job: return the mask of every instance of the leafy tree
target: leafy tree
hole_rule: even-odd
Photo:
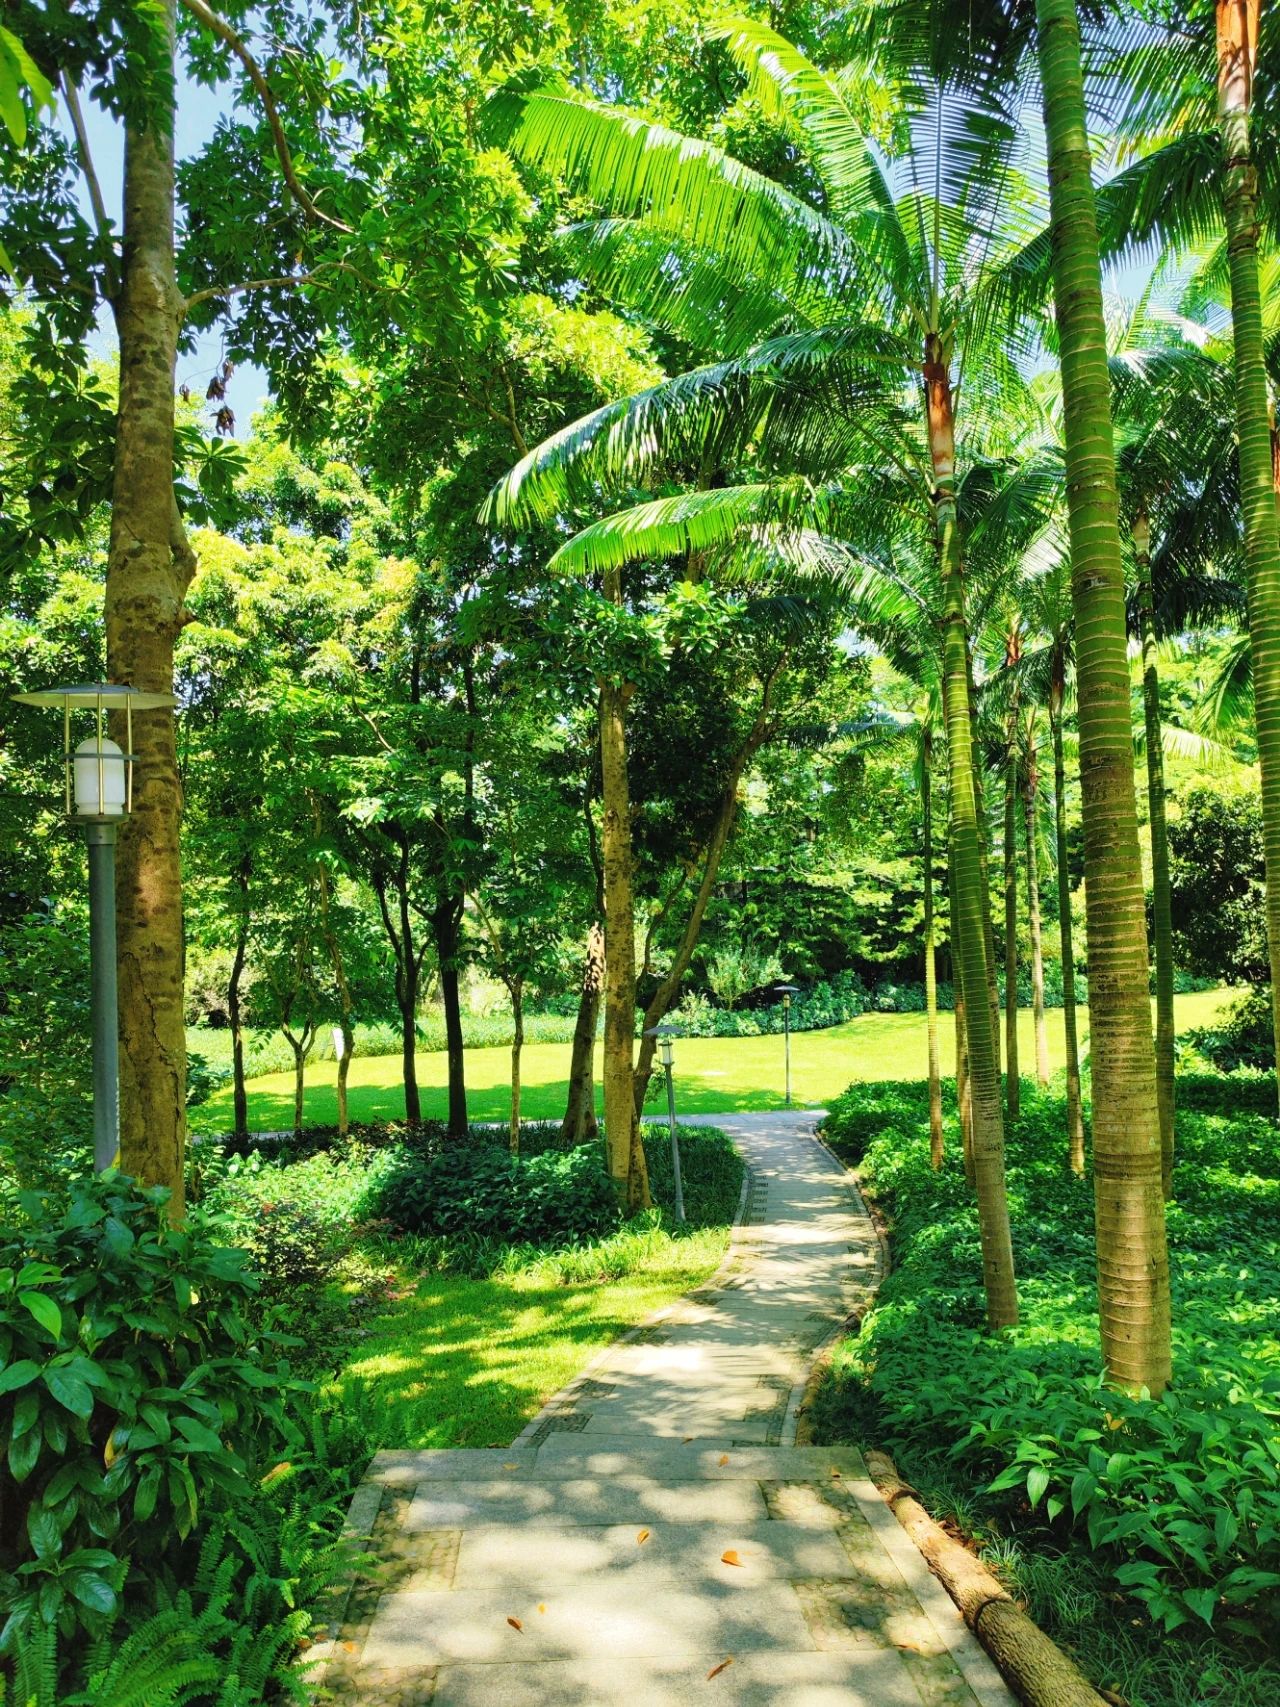
[[[1170,867],[1174,938],[1180,961],[1189,971],[1233,983],[1265,984],[1268,974],[1265,910],[1260,906],[1265,886],[1261,804],[1255,792],[1204,787],[1192,788],[1179,803],[1179,813],[1169,824]]]

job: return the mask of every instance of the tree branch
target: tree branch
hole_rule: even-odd
[[[313,282],[324,272],[337,269],[346,271],[345,264],[339,261],[322,263],[310,272],[251,280],[232,286],[209,287],[196,292],[186,299],[183,310],[183,318],[194,307],[202,302],[231,297],[263,289],[276,288],[296,288]]]
[[[100,237],[108,244],[114,243],[114,235],[92,157],[82,109],[75,83],[65,72],[61,79],[61,88],[71,122],[81,166],[85,179],[95,223]]]
[[[286,185],[299,207],[308,218],[350,235],[352,228],[321,211],[298,179],[276,101],[265,76],[244,42],[231,25],[202,0],[181,0],[187,11],[226,44],[240,61],[260,98],[267,118]]]

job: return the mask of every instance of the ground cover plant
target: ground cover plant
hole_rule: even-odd
[[[977,1223],[950,1119],[950,1153],[939,1172],[929,1166],[924,1088],[915,1083],[855,1085],[832,1107],[825,1135],[863,1177],[888,1219],[894,1267],[858,1337],[841,1343],[819,1408],[824,1437],[866,1439],[896,1454],[904,1472],[936,1491],[943,1515],[960,1511],[987,1533],[1015,1583],[1030,1583],[1037,1610],[1087,1656],[1095,1678],[1143,1707],[1198,1701],[1262,1703],[1280,1687],[1280,1653],[1274,1651],[1280,1606],[1280,1354],[1273,1328],[1280,1306],[1280,1136],[1272,1119],[1241,1109],[1232,1077],[1200,1076],[1196,1108],[1179,1111],[1175,1200],[1167,1207],[1175,1303],[1174,1382],[1160,1398],[1130,1396],[1102,1385],[1094,1353],[1096,1296],[1089,1187],[1067,1169],[1064,1101],[1024,1086],[1022,1115],[1009,1133],[1009,1205],[1022,1272],[1023,1315],[1019,1327],[996,1339],[984,1330],[981,1298],[968,1258],[976,1253]]]

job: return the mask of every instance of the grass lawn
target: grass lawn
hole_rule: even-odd
[[[821,1106],[855,1080],[898,1080],[924,1077],[925,1022],[922,1014],[866,1014],[839,1027],[792,1036],[793,1099],[797,1106]],[[783,1040],[770,1037],[677,1040],[676,1050],[677,1101],[682,1114],[763,1111],[783,1107]],[[351,1064],[349,1090],[352,1119],[373,1121],[404,1116],[399,1056],[357,1057]],[[566,1100],[569,1044],[527,1045],[523,1057],[523,1111],[528,1119],[560,1119]],[[503,1120],[509,1115],[510,1051],[506,1048],[481,1048],[466,1052],[468,1107],[473,1120]],[[249,1082],[250,1128],[275,1131],[292,1124],[292,1074],[276,1074]],[[304,1117],[309,1125],[336,1121],[335,1062],[315,1062],[308,1070]],[[424,1116],[443,1118],[446,1112],[446,1061],[440,1052],[417,1057]],[[1218,990],[1176,997],[1178,1031],[1208,1024],[1236,992]],[[231,1126],[231,1093],[227,1088],[191,1111],[193,1131],[223,1133]],[[1019,1014],[1020,1058],[1024,1076],[1035,1064],[1031,1012]],[[1051,1062],[1055,1071],[1064,1065],[1061,1010],[1049,1010],[1048,1023]],[[941,1016],[942,1071],[953,1072],[954,1027],[950,1013]],[[1088,1048],[1088,1011],[1080,1010],[1081,1049]]]

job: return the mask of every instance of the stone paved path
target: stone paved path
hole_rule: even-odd
[[[505,1449],[378,1453],[348,1520],[380,1565],[354,1587],[319,1657],[331,1699],[381,1707],[670,1707],[689,1702],[814,1707],[1008,1707],[1012,1697],[872,1485],[856,1450],[794,1446],[796,1412],[815,1352],[877,1284],[880,1259],[875,1233],[849,1176],[812,1137],[812,1114],[722,1117],[749,1164],[744,1212],[725,1263],[714,1279],[608,1349]]]

